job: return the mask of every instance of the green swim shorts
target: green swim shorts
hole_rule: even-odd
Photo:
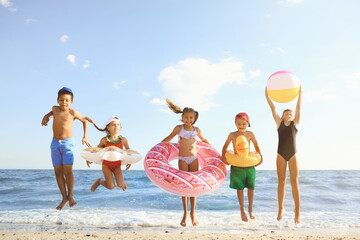
[[[250,167],[241,167],[231,166],[230,181],[230,188],[231,188],[239,190],[243,190],[245,187],[249,189],[254,190],[255,188],[255,183],[256,171],[254,166]]]

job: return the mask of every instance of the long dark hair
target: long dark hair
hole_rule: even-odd
[[[195,119],[193,124],[195,124],[195,123],[197,120],[199,116],[199,113],[192,108],[186,107],[182,110],[180,110],[182,109],[173,103],[167,98],[166,97],[166,101],[169,107],[173,112],[178,114],[181,113],[182,115],[182,116],[186,113],[191,112],[195,115]]]
[[[97,126],[94,122],[92,122],[96,129],[100,131],[105,132],[108,134],[106,135],[110,135],[109,130],[108,132],[107,128],[111,122],[105,126],[106,127],[102,129]],[[115,119],[121,120],[117,117],[112,117]],[[120,127],[121,129],[121,124]]]

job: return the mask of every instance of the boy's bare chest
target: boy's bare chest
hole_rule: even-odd
[[[54,113],[54,122],[62,122],[64,124],[68,124],[74,122],[75,119],[73,115],[68,111],[59,111]]]
[[[247,140],[249,142],[251,138],[250,134],[247,132],[241,133],[237,132],[233,134],[233,139],[232,139],[235,144],[237,138],[240,136],[244,136]]]

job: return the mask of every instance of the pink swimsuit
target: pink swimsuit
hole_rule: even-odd
[[[197,134],[196,127],[193,128],[196,130],[192,131],[188,131],[184,129],[184,125],[183,125],[181,130],[179,134],[178,135],[180,141],[180,138],[191,139],[189,138],[194,138],[196,141]],[[192,163],[192,162],[198,158],[198,156],[196,155],[194,156],[186,156],[188,157],[179,156],[179,160],[186,162],[188,165]]]

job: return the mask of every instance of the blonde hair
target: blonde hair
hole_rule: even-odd
[[[197,120],[199,116],[199,113],[192,108],[186,107],[182,110],[180,110],[182,109],[173,103],[167,98],[166,97],[166,101],[169,107],[173,112],[177,114],[181,113],[182,115],[182,116],[186,113],[190,112],[194,113],[195,117],[194,123],[193,123],[194,125]]]

